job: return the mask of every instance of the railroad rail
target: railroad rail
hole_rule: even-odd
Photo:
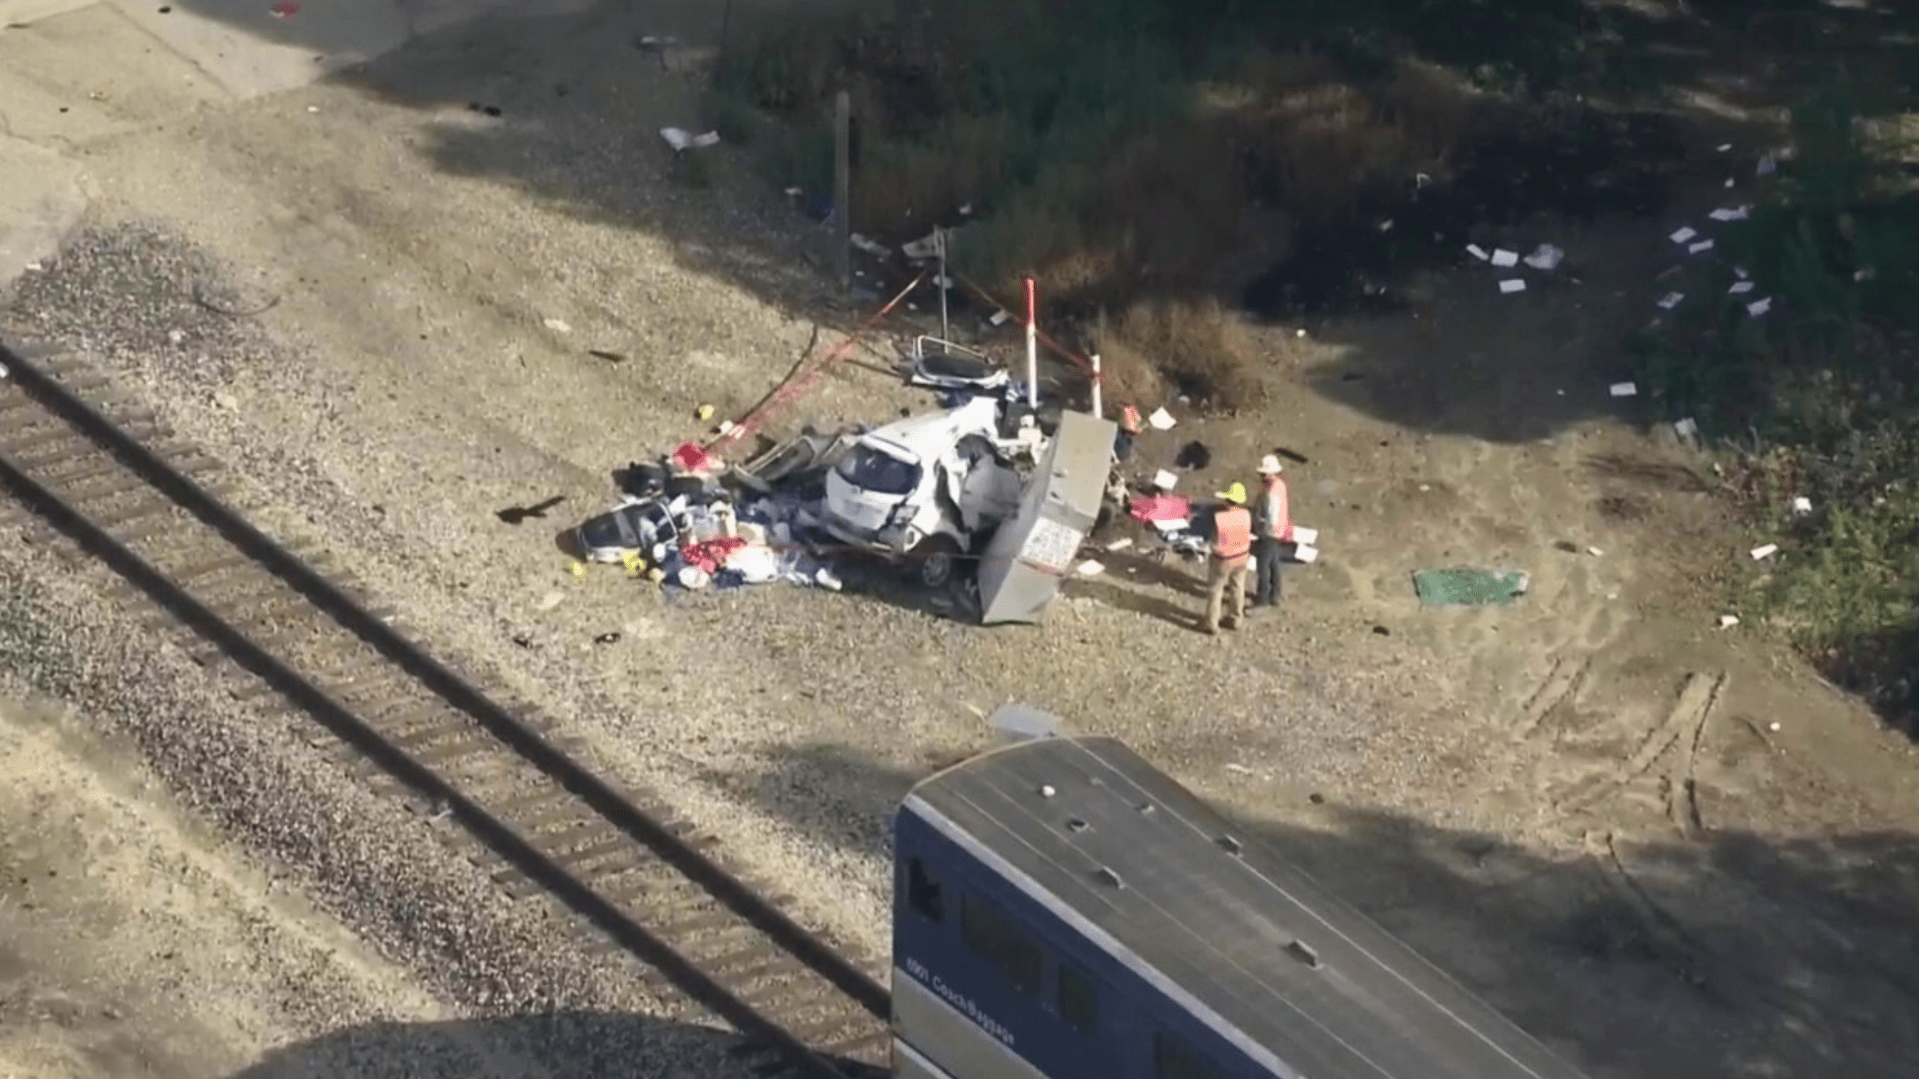
[[[886,1075],[888,990],[852,950],[803,927],[781,910],[781,898],[724,862],[712,839],[674,816],[656,797],[617,786],[580,763],[547,734],[554,724],[501,704],[394,628],[391,616],[373,609],[349,577],[302,557],[255,527],[218,495],[219,461],[179,441],[133,402],[107,400],[108,382],[67,357],[24,356],[0,345],[0,486],[159,607],[153,617],[179,635],[199,662],[238,667],[249,697],[277,697],[320,722],[348,754],[373,763],[419,807],[456,820],[499,886],[517,899],[544,892],[578,917],[594,948],[624,949],[744,1036],[743,1049],[761,1074],[839,1077]]]

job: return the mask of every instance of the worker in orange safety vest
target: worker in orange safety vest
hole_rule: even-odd
[[[1208,601],[1204,631],[1210,635],[1216,634],[1222,623],[1222,605],[1230,604],[1230,613],[1223,623],[1227,629],[1236,629],[1244,616],[1247,572],[1252,542],[1252,517],[1246,506],[1247,494],[1243,484],[1236,482],[1218,496],[1228,504],[1215,515],[1213,541],[1209,559]]]
[[[1264,489],[1255,516],[1253,555],[1256,562],[1256,579],[1252,607],[1275,606],[1281,598],[1282,588],[1280,567],[1283,560],[1282,544],[1293,540],[1293,524],[1290,514],[1288,488],[1282,476],[1283,468],[1276,455],[1267,454],[1257,468]]]

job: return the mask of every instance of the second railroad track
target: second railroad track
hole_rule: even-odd
[[[302,558],[254,526],[216,494],[219,462],[178,444],[137,404],[111,404],[106,384],[74,360],[24,357],[0,345],[0,487],[155,604],[204,659],[223,658],[251,676],[260,693],[278,693],[408,790],[456,820],[480,847],[500,886],[517,896],[544,891],[593,929],[593,938],[633,953],[685,994],[739,1031],[766,1074],[829,1076],[886,1075],[888,999],[871,966],[795,922],[769,892],[722,863],[712,841],[657,801],[594,774],[548,737],[545,722],[505,706],[401,633],[344,578]]]

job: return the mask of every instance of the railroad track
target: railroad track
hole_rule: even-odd
[[[151,414],[111,395],[106,381],[69,359],[24,357],[0,345],[0,485],[29,510],[117,572],[133,596],[203,664],[230,669],[236,697],[279,701],[318,720],[342,754],[376,766],[417,811],[457,820],[470,855],[516,900],[544,894],[578,917],[585,948],[625,950],[744,1036],[742,1048],[761,1075],[878,1076],[888,1073],[887,992],[868,963],[787,917],[780,897],[724,864],[712,841],[649,795],[620,788],[586,769],[545,733],[554,726],[524,707],[505,707],[393,628],[393,615],[372,608],[348,576],[302,558],[252,526],[220,498],[219,462],[170,436]]]

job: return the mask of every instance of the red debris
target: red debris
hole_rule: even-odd
[[[281,0],[270,7],[272,14],[277,18],[286,19],[297,15],[301,9],[300,4],[291,0]]]
[[[682,558],[686,564],[697,567],[710,575],[717,572],[734,552],[747,546],[747,541],[740,537],[721,537],[704,543],[689,543],[682,546],[681,551]]]

